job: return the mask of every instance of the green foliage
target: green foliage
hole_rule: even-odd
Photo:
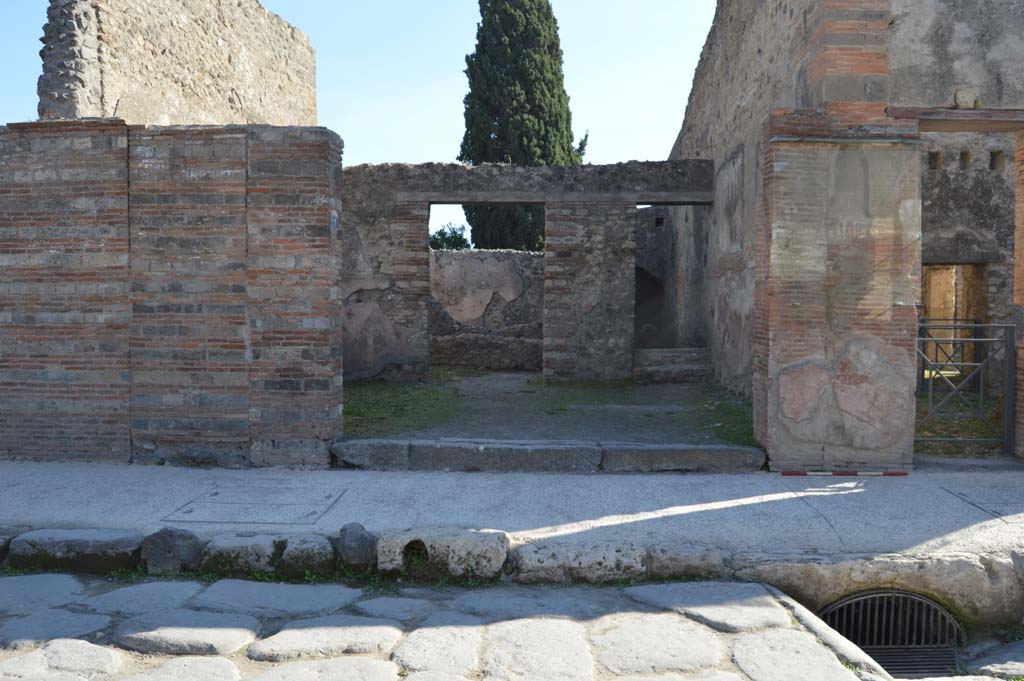
[[[455,387],[436,376],[431,382],[417,384],[376,381],[346,383],[344,399],[345,407],[345,434],[352,438],[383,437],[393,434],[449,422],[458,415],[459,397]]]
[[[705,390],[705,396],[702,405],[703,418],[714,437],[723,443],[741,446],[761,447],[754,435],[753,424],[753,408],[750,402],[729,393],[725,389],[715,386],[708,386]]]
[[[451,223],[449,223],[433,234],[430,235],[430,248],[437,250],[463,250],[471,248],[472,245],[465,235],[466,229],[464,225],[457,226]]]
[[[476,51],[466,58],[469,91],[464,100],[466,129],[458,159],[470,163],[510,163],[529,166],[552,165],[577,165],[582,162],[588,137],[574,145],[569,99],[564,87],[563,60],[556,21],[549,0],[480,0],[481,21],[478,26]],[[472,239],[477,248],[511,248],[523,250],[539,250],[543,244],[544,222],[543,208],[534,206],[466,206],[465,212],[472,229]]]

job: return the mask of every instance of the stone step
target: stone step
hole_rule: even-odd
[[[658,366],[672,364],[704,363],[711,361],[710,350],[706,347],[686,347],[682,348],[645,348],[637,349],[634,353],[634,366]]]
[[[709,363],[690,363],[686,364],[677,364],[662,366],[634,366],[633,373],[634,380],[643,383],[700,383],[709,381],[714,377],[713,366]]]

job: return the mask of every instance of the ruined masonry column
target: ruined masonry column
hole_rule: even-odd
[[[635,294],[635,239],[636,205],[620,203],[563,203],[547,203],[545,214],[545,251],[543,371],[545,379],[590,380],[616,380],[629,378],[632,373]]]
[[[810,129],[793,130],[794,124],[784,117],[771,129],[766,147],[764,206],[757,246],[757,318],[755,346],[755,431],[769,453],[772,469],[781,471],[906,470],[912,465],[915,420],[916,308],[920,287],[920,157],[911,132],[902,129],[876,133],[876,139],[852,138],[838,141],[836,128],[826,128],[817,140]]]

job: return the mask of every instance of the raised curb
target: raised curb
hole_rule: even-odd
[[[657,543],[640,539],[632,542],[579,542],[548,540],[511,546],[506,532],[460,528],[418,528],[375,534],[353,523],[337,534],[217,534],[206,545],[201,570],[217,576],[272,578],[304,582],[312,573],[324,580],[376,571],[420,578],[427,573],[411,570],[407,559],[418,551],[419,567],[429,568],[429,578],[504,580],[508,582],[562,584],[576,582],[603,584],[619,582],[712,580],[763,583],[778,588],[814,611],[844,596],[874,588],[898,588],[930,597],[947,606],[964,624],[993,626],[1018,625],[1024,605],[1024,549],[984,554],[942,552],[913,554],[778,554],[727,552],[701,545]],[[5,566],[17,569],[102,573],[147,568],[138,548],[144,539],[141,534],[104,530],[29,530],[13,538]],[[344,535],[356,537],[358,551],[345,551]],[[195,536],[183,531],[182,542],[195,542]]]
[[[763,450],[753,447],[708,444],[653,444],[622,442],[535,441],[525,440],[465,439],[421,440],[417,439],[360,439],[334,441],[331,451],[339,466],[367,470],[393,471],[501,472],[638,473],[673,472],[729,473],[756,472],[764,467],[766,456]]]

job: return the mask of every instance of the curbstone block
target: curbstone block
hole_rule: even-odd
[[[343,467],[371,470],[409,470],[409,463],[410,443],[404,440],[368,439],[366,440],[340,440],[333,443],[331,447],[331,452],[336,458],[339,465]]]
[[[421,572],[446,574],[457,577],[495,578],[500,575],[508,557],[509,541],[506,533],[494,530],[471,530],[447,528],[426,528],[410,531],[382,533],[377,543],[377,568],[384,572],[399,572],[411,568],[407,563],[414,549],[421,546],[426,552],[426,565],[411,567]]]
[[[515,567],[514,581],[526,583],[580,581],[596,584],[624,580],[642,579],[645,574],[646,549],[635,545],[609,542],[580,544],[534,544],[517,547],[512,560]]]
[[[29,527],[0,527],[0,563],[3,562],[6,556],[11,542],[14,538],[23,533],[29,531]]]
[[[579,443],[532,442],[513,442],[494,440],[447,440],[425,441],[411,441],[409,457],[410,470],[423,471],[483,472],[559,472],[596,473],[601,463],[601,448],[593,444]]]
[[[283,554],[286,544],[285,538],[274,535],[248,534],[226,534],[214,536],[204,549],[201,567],[202,571],[225,576],[249,576],[259,573],[274,573],[276,558]]]
[[[334,547],[327,536],[315,534],[288,535],[283,553],[274,562],[275,573],[284,579],[301,580],[309,576],[327,578],[333,576],[336,568]]]
[[[146,537],[141,544],[141,559],[149,574],[154,575],[174,574],[197,571],[201,564],[206,543],[193,533],[182,529],[166,527]]]
[[[758,448],[723,445],[668,445],[618,444],[612,443],[603,446],[602,471],[614,473],[633,472],[692,472],[717,473],[757,472],[763,467],[766,459],[766,453]]]
[[[360,523],[351,523],[344,526],[339,532],[338,536],[331,538],[338,562],[347,569],[360,573],[369,572],[377,567],[377,536],[366,530]]]
[[[5,564],[16,569],[27,569],[60,570],[101,573],[122,569],[130,570],[138,566],[143,535],[138,533],[116,530],[64,529],[41,529],[20,534],[11,541]]]
[[[693,581],[698,580],[716,580],[725,577],[727,571],[724,566],[722,556],[719,551],[694,546],[657,544],[648,547],[646,559],[646,575],[648,579]]]

